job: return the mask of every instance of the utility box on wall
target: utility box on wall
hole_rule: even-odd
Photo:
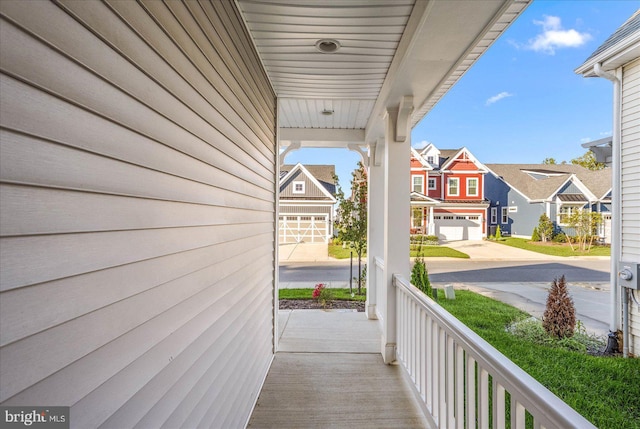
[[[635,290],[640,290],[640,264],[636,262],[629,262],[619,261],[618,266],[618,272],[619,284],[623,287]]]

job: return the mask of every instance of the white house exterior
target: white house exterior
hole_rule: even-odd
[[[399,0],[318,2],[274,2],[257,0],[147,1],[5,1],[0,2],[0,400],[1,406],[69,405],[71,428],[185,427],[244,428],[278,347],[277,294],[279,159],[281,146],[348,146],[360,152],[370,165],[370,188],[369,255],[374,262],[367,290],[367,314],[379,324],[383,361],[408,368],[396,346],[403,344],[410,296],[397,292],[414,290],[401,279],[409,278],[409,159],[412,128],[526,7],[530,1],[498,0],[459,2]],[[443,344],[457,344],[458,380],[471,385],[478,370],[478,413],[481,424],[489,424],[489,376],[494,379],[494,405],[510,391],[513,421],[524,423],[526,409],[544,427],[588,427],[580,416],[529,377],[502,356],[456,322],[443,318],[433,323]],[[475,389],[456,388],[458,404],[475,403]],[[422,353],[413,360],[434,368],[445,362]],[[430,412],[453,415],[453,401],[443,402]]]
[[[622,329],[624,338],[624,352],[638,355],[640,344],[640,308],[629,296],[640,297],[640,293],[637,289],[638,281],[637,264],[640,264],[640,67],[640,9],[600,46],[575,72],[586,77],[603,77],[613,82],[613,110],[614,114],[612,150],[613,193],[611,295],[612,312],[611,331]],[[634,277],[629,281],[625,281],[617,275],[626,267],[635,268]]]

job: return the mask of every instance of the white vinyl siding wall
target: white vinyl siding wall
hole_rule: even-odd
[[[275,233],[275,99],[233,2],[83,2],[63,0],[57,4],[41,1],[0,1],[1,84],[0,229],[0,402],[4,405],[71,405],[71,427],[243,427],[273,356],[274,237]]]
[[[622,153],[621,176],[621,198],[622,250],[621,261],[640,262],[640,124],[640,60],[636,60],[623,68],[621,123],[621,149]],[[640,342],[640,311],[637,305],[630,304],[630,322],[632,341],[630,341],[630,352],[637,355]]]

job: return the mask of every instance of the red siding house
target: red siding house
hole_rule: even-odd
[[[486,167],[475,158],[468,149],[441,150],[430,144],[421,150],[411,149],[411,233],[435,235],[444,240],[480,240],[486,235],[485,216],[489,204],[484,195],[484,176],[487,172]]]

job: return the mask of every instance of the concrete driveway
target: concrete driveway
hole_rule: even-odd
[[[466,241],[454,241],[441,243],[441,245],[460,251],[469,255],[470,259],[475,260],[501,260],[524,261],[533,260],[531,261],[542,260],[566,260],[566,258],[542,254],[484,240],[478,241],[464,240]]]
[[[279,244],[279,254],[278,256],[279,262],[312,262],[329,261],[328,252],[328,244],[324,243],[295,243]]]

